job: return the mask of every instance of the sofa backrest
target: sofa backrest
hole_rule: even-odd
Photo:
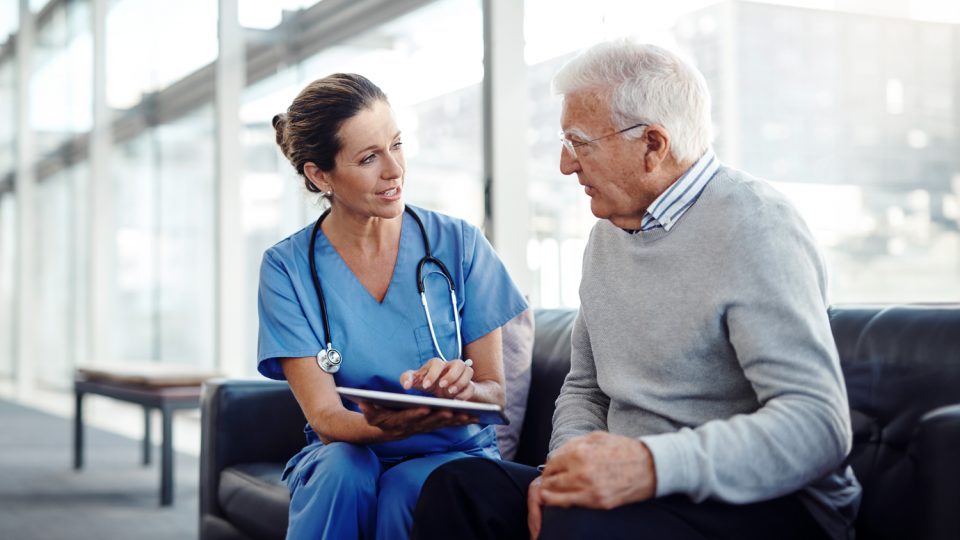
[[[531,379],[527,405],[516,456],[514,461],[533,466],[543,463],[548,447],[552,426],[552,419],[555,401],[570,366],[570,337],[576,310],[565,309],[537,309],[534,314],[535,320],[535,328],[531,370]]]
[[[941,447],[957,436],[955,431],[939,430],[945,407],[957,409],[960,405],[960,305],[908,305],[904,306],[834,308],[830,310],[831,325],[838,348],[850,403],[854,445],[848,459],[864,489],[857,527],[860,538],[960,538],[960,521],[952,520],[949,535],[942,528],[946,524],[935,516],[960,514],[960,492],[944,493],[940,486],[956,485],[960,478],[948,478],[951,471],[959,470],[956,464],[937,464]],[[960,459],[960,445],[954,443],[952,455]]]
[[[201,400],[200,515],[222,513],[217,503],[221,472],[227,467],[247,463],[284,463],[304,446],[303,428],[306,421],[286,381],[212,379],[205,383]]]
[[[960,332],[960,306],[932,305],[904,306],[847,306],[830,308],[829,316],[847,385],[855,443],[848,460],[865,490],[857,527],[859,538],[911,538],[950,537],[929,527],[942,526],[943,520],[931,516],[955,513],[951,507],[960,504],[957,492],[943,493],[943,485],[956,485],[960,477],[946,483],[937,481],[937,466],[941,472],[944,466],[932,458],[931,446],[952,444],[945,434],[935,432],[933,426],[947,416],[938,414],[938,407],[960,408]],[[536,310],[535,336],[530,393],[516,461],[531,465],[543,463],[548,447],[555,401],[569,367],[570,337],[575,310]],[[956,456],[960,459],[960,445],[955,446]],[[955,519],[949,527],[960,527]],[[959,416],[949,416],[951,423]]]

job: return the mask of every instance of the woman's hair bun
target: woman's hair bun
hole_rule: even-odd
[[[281,113],[274,116],[272,120],[272,124],[275,131],[275,136],[277,144],[281,147],[282,151],[286,154],[285,135],[285,130],[287,122],[287,114]]]

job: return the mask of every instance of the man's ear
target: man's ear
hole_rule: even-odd
[[[661,166],[668,158],[670,154],[670,138],[668,133],[664,130],[662,126],[653,125],[647,127],[644,134],[647,140],[647,149],[644,158],[644,164],[647,172],[652,172]]]
[[[330,192],[332,189],[327,177],[327,173],[321,170],[312,162],[308,162],[304,164],[303,170],[306,177],[314,186],[322,192]]]

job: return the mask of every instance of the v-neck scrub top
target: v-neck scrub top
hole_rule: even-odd
[[[416,284],[416,267],[425,252],[420,230],[411,216],[404,212],[398,253],[393,275],[383,302],[378,302],[356,277],[322,231],[317,234],[315,258],[327,309],[333,347],[341,351],[343,359],[340,370],[333,375],[337,386],[405,393],[398,379],[404,371],[418,368],[436,355]],[[312,223],[266,251],[260,269],[258,371],[269,379],[285,379],[278,359],[292,357],[314,357],[326,344],[318,298],[311,279],[308,255]],[[445,264],[453,279],[461,322],[462,339],[464,346],[498,328],[527,308],[526,302],[487,240],[477,228],[462,220],[414,207],[423,222],[434,256]],[[368,446],[381,458],[396,458],[494,444],[493,426],[471,425],[418,434],[405,439]],[[446,358],[453,359],[458,351],[448,285],[434,265],[427,264],[423,271],[429,306],[438,342]],[[310,443],[318,440],[308,424],[305,429]],[[342,401],[348,409],[358,411],[358,406],[347,400]]]

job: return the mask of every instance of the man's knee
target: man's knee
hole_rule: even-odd
[[[481,474],[490,474],[492,464],[486,458],[463,458],[446,463],[433,470],[422,486],[420,504],[442,503],[451,500],[446,497],[455,496],[458,500],[470,496],[478,491],[473,483]]]
[[[500,462],[482,458],[467,458],[446,463],[434,470],[425,482],[415,509],[412,539],[461,538],[495,538],[499,539],[528,538],[526,531],[526,487],[537,473],[535,469],[506,462]]]

